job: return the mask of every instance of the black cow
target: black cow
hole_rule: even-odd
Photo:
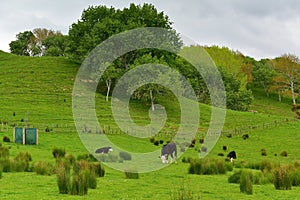
[[[105,153],[108,153],[109,151],[113,151],[112,147],[103,147],[98,149],[94,152],[97,153],[103,153],[101,154]]]
[[[169,143],[165,145],[164,144],[161,150],[161,155],[160,157],[162,161],[162,163],[168,163],[168,157],[170,154],[171,158],[171,164],[174,158],[176,163],[177,153],[177,147],[175,143],[171,142],[172,143]]]
[[[230,151],[232,152],[228,152],[230,153],[226,156],[231,159],[230,160],[232,163],[233,159],[236,159],[237,158],[236,153],[235,151]]]

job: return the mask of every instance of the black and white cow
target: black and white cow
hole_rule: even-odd
[[[229,152],[229,154],[227,155],[227,159],[228,157],[232,163],[233,161],[233,160],[237,158],[236,153],[235,151],[233,151]]]
[[[170,154],[171,160],[170,164],[171,163],[172,163],[174,158],[175,162],[176,162],[177,154],[177,147],[175,143],[174,142],[170,142],[172,143],[169,143],[165,145],[164,144],[161,150],[161,155],[160,157],[162,161],[162,163],[168,163],[168,158]]]
[[[97,153],[103,153],[101,154],[105,153],[108,153],[109,151],[113,151],[112,147],[103,147],[98,149],[94,152]]]

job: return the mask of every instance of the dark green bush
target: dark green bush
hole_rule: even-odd
[[[100,163],[92,163],[92,166],[94,170],[97,177],[104,177],[105,173],[104,167],[103,169]]]
[[[63,158],[65,155],[65,149],[54,147],[52,151],[52,153],[55,159],[56,158]]]
[[[240,190],[242,193],[249,194],[253,194],[253,184],[252,186],[253,179],[253,175],[251,171],[247,170],[242,170],[240,178]]]
[[[132,158],[131,159],[131,154],[130,154],[126,152],[121,151],[120,153],[119,151],[119,157],[123,159],[124,160],[131,160]]]

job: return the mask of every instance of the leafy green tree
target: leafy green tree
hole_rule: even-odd
[[[253,65],[253,69],[254,85],[262,87],[265,91],[267,97],[269,96],[269,92],[270,88],[273,84],[275,73],[275,72],[271,63],[270,60],[266,59],[263,59],[258,62],[255,62]]]
[[[162,12],[158,12],[156,8],[153,5],[149,4],[140,5],[130,4],[129,8],[125,8],[122,10],[117,10],[113,7],[109,8],[105,6],[92,6],[83,11],[81,18],[77,23],[73,23],[69,31],[69,36],[70,42],[68,48],[69,57],[82,62],[91,50],[92,50],[103,41],[115,34],[128,30],[140,27],[158,27],[172,29],[170,19]],[[117,63],[123,65],[117,67],[122,67],[128,69],[129,65],[133,63],[136,57],[141,55],[135,51],[120,57]],[[179,46],[181,46],[181,42],[178,36],[175,33],[176,38],[175,43],[177,42]]]
[[[24,56],[30,56],[35,54],[36,50],[34,50],[34,44],[32,40],[32,39],[34,36],[32,32],[30,31],[23,31],[25,32],[18,33],[16,36],[17,40],[10,42],[10,45],[9,43],[11,53]]]
[[[53,35],[46,38],[42,41],[42,45],[44,48],[44,55],[47,56],[65,56],[66,54],[67,47],[68,43],[68,36],[67,36],[60,34],[56,34],[58,35]]]
[[[51,37],[58,36],[62,36],[61,32],[57,31],[50,30],[43,28],[37,28],[32,31],[25,31],[20,33],[16,35],[17,40],[13,41],[9,44],[11,53],[19,55],[28,56],[44,56],[47,49],[47,46],[44,46],[44,43],[42,42]]]
[[[273,60],[273,64],[274,68],[278,74],[281,78],[282,84],[287,86],[289,89],[291,93],[292,101],[293,104],[296,104],[296,90],[300,80],[300,62],[299,58],[295,55],[291,54],[285,54],[280,57],[276,58]]]

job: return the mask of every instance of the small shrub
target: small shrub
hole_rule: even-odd
[[[55,147],[52,151],[52,153],[55,159],[56,158],[63,158],[65,155],[65,149],[57,148]]]
[[[187,200],[202,199],[198,196],[199,197],[196,197],[192,194],[191,189],[190,183],[191,182],[187,181],[187,184],[186,184],[182,181],[181,185],[179,187],[176,191],[172,191],[170,197],[171,200]]]
[[[11,170],[17,172],[22,172],[26,171],[27,172],[31,171],[29,163],[32,159],[30,153],[26,152],[19,152],[11,163]]]
[[[292,183],[289,172],[288,171],[288,167],[286,166],[278,166],[274,171],[274,183],[275,189],[280,190],[290,190],[292,185]]]
[[[122,151],[120,152],[119,153],[119,157],[123,159],[124,160],[131,160],[132,159],[131,154],[127,153],[129,152],[124,152]]]
[[[39,161],[35,163],[34,162],[33,169],[33,170],[36,174],[41,175],[49,175],[53,174],[54,168],[52,164],[48,162],[43,161]]]
[[[263,156],[267,156],[266,150],[265,149],[261,149],[261,155]]]
[[[124,171],[125,175],[125,178],[130,179],[139,179],[139,175],[138,172],[134,171],[136,170],[125,169]]]
[[[3,142],[5,142],[9,143],[10,142],[10,138],[8,136],[4,136],[3,138]]]
[[[281,154],[281,156],[286,157],[288,156],[286,155],[288,155],[286,151],[282,151]]]
[[[253,179],[253,175],[251,171],[246,170],[242,170],[240,178],[240,190],[242,193],[249,194],[253,194],[253,187],[252,183]]]

